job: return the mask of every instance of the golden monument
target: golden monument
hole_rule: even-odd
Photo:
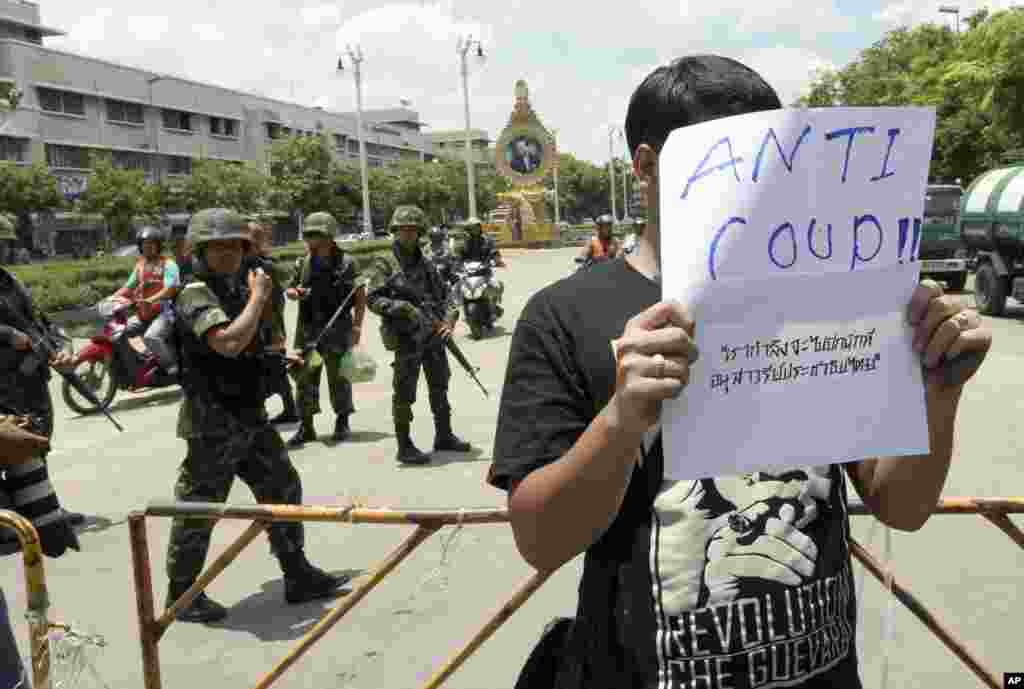
[[[499,205],[486,229],[501,240],[549,241],[557,238],[557,229],[547,219],[544,179],[557,163],[557,152],[554,138],[543,125],[530,103],[528,85],[520,79],[515,85],[515,103],[508,123],[496,143],[495,160],[497,172],[511,181],[515,190],[498,194]]]

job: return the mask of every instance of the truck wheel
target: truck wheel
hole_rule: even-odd
[[[1008,291],[1007,281],[996,274],[994,267],[989,262],[979,266],[975,280],[975,299],[979,312],[985,315],[999,316],[1003,313]]]
[[[947,278],[946,281],[949,291],[954,292],[958,292],[963,290],[965,286],[967,278],[967,273],[961,273],[955,276]]]

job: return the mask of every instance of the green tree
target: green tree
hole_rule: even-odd
[[[967,29],[959,37],[947,27],[928,24],[891,31],[841,70],[820,72],[796,105],[813,107],[918,105],[936,107],[937,120],[931,175],[935,179],[961,179],[966,184],[986,169],[1000,164],[1008,151],[1024,147],[1024,11],[1010,10],[990,14],[984,10],[966,18]]]
[[[58,190],[56,180],[44,163],[38,163],[25,167],[3,160],[0,164],[0,211],[9,213],[17,217],[17,233],[21,247],[29,248],[33,245],[31,213],[49,211],[62,207],[64,201]]]
[[[268,187],[268,179],[255,165],[230,163],[225,161],[199,160],[193,164],[192,173],[182,192],[182,204],[190,213],[206,208],[222,207],[236,210],[242,213],[252,213],[264,208]]]
[[[93,171],[89,178],[86,190],[79,200],[79,210],[88,213],[95,213],[102,216],[107,223],[111,239],[120,242],[129,242],[133,234],[133,220],[138,217],[157,222],[161,203],[161,188],[147,183],[144,171],[121,169],[113,166],[109,156],[96,154],[93,158]]]
[[[571,222],[578,222],[587,217],[595,218],[600,214],[610,212],[610,182],[607,165],[600,167],[587,161],[579,160],[569,153],[559,153],[558,189],[561,218]],[[616,184],[618,191],[616,203],[621,204],[621,169],[617,165]],[[550,171],[545,180],[545,188],[554,189],[553,171]],[[549,203],[553,218],[553,201]]]
[[[324,137],[291,137],[285,140],[275,143],[271,151],[270,166],[270,177],[267,198],[270,207],[305,216],[312,212],[325,211],[331,212],[337,218],[348,218],[351,214],[354,202],[351,172],[335,163]]]

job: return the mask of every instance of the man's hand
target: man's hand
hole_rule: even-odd
[[[914,328],[913,349],[921,355],[929,388],[954,388],[962,385],[976,373],[991,346],[992,335],[976,311],[965,308],[957,298],[946,295],[938,284],[930,280],[925,280],[915,289],[908,307],[908,320]]]
[[[645,432],[657,422],[663,400],[677,397],[688,383],[690,366],[697,360],[699,353],[693,340],[695,325],[679,302],[660,302],[628,321],[621,337],[611,343],[616,362],[616,389],[609,406],[612,423],[625,430],[640,433]]]
[[[293,301],[298,300],[304,299],[309,291],[309,288],[289,288],[285,291],[285,295],[288,299]]]
[[[441,320],[435,322],[434,329],[435,334],[443,341],[447,340],[453,332],[453,325],[445,321],[439,321]]]
[[[50,451],[50,442],[48,438],[28,431],[29,420],[21,417],[9,416],[2,416],[0,420],[0,454],[7,465],[21,463],[27,461],[41,452]]]
[[[32,349],[32,341],[25,333],[18,332],[14,335],[13,342],[14,348],[19,351],[27,351]]]
[[[271,277],[264,272],[261,268],[256,268],[248,273],[247,280],[248,286],[251,294],[262,302],[265,302],[271,295],[272,284],[273,284]]]
[[[50,365],[55,368],[61,370],[65,370],[73,368],[75,361],[75,355],[71,353],[63,351],[56,351],[50,359]]]

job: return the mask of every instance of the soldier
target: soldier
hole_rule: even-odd
[[[471,217],[464,224],[464,229],[467,234],[466,238],[458,245],[455,251],[455,257],[458,262],[475,261],[486,262],[493,259],[497,267],[504,267],[505,265],[492,237],[483,234],[481,221],[475,217]]]
[[[271,318],[272,336],[270,351],[283,357],[286,351],[285,296],[285,286],[290,278],[289,271],[279,264],[270,254],[271,236],[269,228],[255,217],[250,217],[248,226],[251,242],[245,263],[251,268],[260,267],[273,279],[272,299],[272,314]],[[273,425],[298,422],[299,418],[288,374],[284,365],[272,367],[268,383],[270,396],[280,395],[284,410],[270,421]]]
[[[62,351],[49,361],[35,350],[33,338],[46,337],[52,341],[59,340],[58,333],[44,316],[37,313],[29,293],[12,274],[0,267],[0,414],[20,417],[26,431],[50,440],[53,435],[54,413],[49,384],[51,376],[50,367],[67,367],[73,363],[73,356]],[[81,524],[86,519],[80,513],[69,514],[63,510],[49,478],[46,460],[49,445],[38,449],[30,460],[15,467],[0,468],[4,472],[0,484],[0,507],[17,511],[31,521],[38,531],[44,553],[51,557],[59,557],[69,548],[79,550],[79,542],[70,524]],[[13,222],[5,215],[0,215],[0,244],[14,244],[17,240]],[[5,541],[17,541],[12,531],[2,529]]]
[[[438,269],[442,276],[449,284],[454,285],[457,281],[456,268],[454,255],[449,250],[446,232],[443,225],[431,230],[429,234],[430,241],[429,254],[428,258]]]
[[[334,240],[338,226],[334,217],[325,211],[308,215],[303,226],[303,238],[307,247],[307,255],[297,260],[286,296],[292,300],[300,300],[298,321],[294,339],[294,348],[303,354],[305,365],[296,375],[298,405],[301,412],[300,430],[287,442],[290,447],[297,447],[317,439],[313,419],[320,411],[319,388],[322,367],[326,366],[331,405],[336,417],[332,439],[336,442],[345,441],[350,435],[349,417],[354,411],[351,382],[342,376],[340,370],[341,357],[360,343],[366,307],[366,290],[353,257],[342,250]],[[352,295],[343,312],[317,344],[320,362],[314,362],[313,352],[306,351],[307,345],[317,338],[350,294]]]
[[[183,385],[186,395],[179,412],[178,435],[187,441],[187,454],[180,468],[175,494],[178,501],[224,502],[236,475],[247,484],[261,503],[300,505],[302,498],[301,480],[280,437],[266,417],[266,358],[260,355],[270,343],[271,331],[266,316],[273,290],[271,278],[258,268],[243,274],[240,268],[250,240],[244,219],[233,211],[219,208],[200,211],[190,220],[189,235],[196,257],[196,281],[185,288],[177,298],[177,333],[181,344]],[[297,603],[333,595],[349,578],[331,576],[310,564],[303,553],[304,532],[302,523],[280,522],[267,527],[272,553],[277,557],[284,575],[286,602]],[[168,607],[194,583],[204,564],[214,523],[204,519],[174,519],[168,547],[167,570],[169,578]],[[228,611],[202,593],[177,615],[180,620],[206,623],[224,618]]]
[[[396,237],[391,254],[376,259],[368,297],[368,308],[382,319],[381,334],[385,348],[395,352],[393,388],[393,415],[398,446],[397,461],[408,464],[427,464],[431,458],[418,450],[411,440],[410,430],[421,365],[429,385],[429,403],[435,419],[436,433],[434,447],[436,451],[469,452],[472,446],[453,434],[447,390],[451,374],[444,342],[451,334],[459,315],[451,289],[421,251],[419,241],[426,228],[425,214],[416,206],[400,206],[395,211],[389,227]]]

